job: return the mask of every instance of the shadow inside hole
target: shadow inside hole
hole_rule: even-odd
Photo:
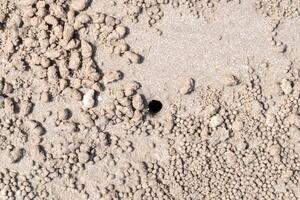
[[[148,105],[148,109],[151,114],[155,114],[161,111],[161,110],[163,106],[161,102],[157,100],[151,100]]]

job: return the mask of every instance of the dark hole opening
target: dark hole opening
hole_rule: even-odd
[[[51,5],[47,4],[46,3],[45,8],[48,12],[50,8],[50,6]]]
[[[150,113],[155,114],[159,112],[162,108],[162,104],[161,102],[156,100],[153,100],[149,102],[148,106]]]

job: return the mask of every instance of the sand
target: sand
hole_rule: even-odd
[[[300,3],[295,0],[73,0],[0,0],[0,199],[7,200],[192,200],[274,199],[291,200],[300,199],[300,67],[300,16]]]

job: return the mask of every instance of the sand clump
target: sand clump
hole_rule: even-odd
[[[160,20],[164,18],[164,9],[166,6],[170,6],[175,9],[179,10],[183,10],[189,14],[189,16],[193,16],[195,18],[199,18],[205,21],[205,22],[209,22],[213,20],[215,11],[220,7],[221,0],[208,1],[202,0],[155,0],[151,1],[135,0],[136,1],[128,0],[122,0],[120,4],[124,4],[127,10],[127,16],[132,22],[137,23],[140,21],[139,18],[144,12],[147,17],[149,27],[154,27]],[[241,0],[235,0],[234,3],[239,4]],[[226,0],[225,3],[231,2]],[[119,4],[117,0],[115,4]],[[180,11],[181,16],[183,12]]]
[[[281,168],[280,165],[298,166],[294,152],[298,152],[297,147],[286,143],[292,142],[290,136],[281,133],[286,133],[290,130],[295,131],[299,129],[295,127],[284,128],[286,131],[280,131],[279,124],[283,123],[283,128],[286,122],[281,121],[281,112],[275,115],[268,115],[266,123],[263,116],[257,118],[257,113],[249,114],[246,107],[234,107],[228,110],[224,108],[221,98],[219,106],[208,106],[203,113],[203,115],[192,115],[188,117],[175,117],[175,125],[171,133],[174,137],[169,137],[170,151],[171,156],[170,165],[165,170],[162,181],[167,185],[174,185],[170,188],[171,194],[179,195],[180,199],[225,198],[232,199],[247,198],[251,199],[255,197],[260,198],[280,198],[285,199],[292,198],[297,199],[298,194],[297,189],[288,195],[289,191],[286,187],[293,184],[287,184],[292,177],[291,169]],[[295,123],[298,119],[298,115],[288,111],[284,115],[292,119],[290,123]],[[261,127],[250,135],[246,134],[253,128],[250,126],[252,120],[257,121],[252,124]],[[249,95],[248,100],[259,97],[259,93],[249,91]],[[293,156],[284,158],[281,156],[288,152],[292,152]],[[292,98],[287,97],[286,102],[293,102]],[[244,121],[245,117],[250,121],[241,124],[240,121]],[[252,175],[257,173],[260,174],[263,169],[262,175],[258,176]],[[266,185],[268,189],[264,191],[262,185]],[[285,179],[287,173],[289,178]],[[272,177],[277,180],[272,181]],[[252,193],[257,190],[257,194]],[[282,107],[279,103],[277,106]],[[281,186],[281,190],[277,189]],[[248,186],[250,190],[246,189]],[[296,185],[291,188],[297,187]]]
[[[147,59],[148,51],[129,47],[138,40],[133,37],[135,28],[144,22],[151,27],[160,25],[169,8],[204,20],[208,23],[213,21],[217,11],[233,5],[243,5],[244,1],[160,0],[125,0],[112,2],[113,7],[121,6],[124,17],[117,17],[94,3],[100,3],[89,0],[35,0],[21,1],[5,0],[0,2],[0,155],[0,199],[17,200],[103,199],[146,200],[249,199],[283,199],[295,200],[300,198],[300,113],[299,109],[300,77],[296,58],[291,59],[289,48],[277,35],[283,22],[298,18],[298,4],[294,1],[252,1],[253,9],[263,18],[267,19],[271,29],[265,34],[273,36],[269,42],[276,57],[283,57],[289,60],[279,76],[274,78],[275,70],[274,63],[247,58],[243,66],[235,70],[217,68],[208,78],[209,73],[202,74],[197,67],[186,74],[181,73],[167,86],[175,86],[166,88],[160,83],[153,82],[154,94],[150,94],[146,79],[135,74],[154,64]],[[151,76],[154,80],[159,72],[154,71]],[[151,43],[139,34],[145,44]],[[221,61],[229,65],[226,58]],[[167,39],[163,35],[158,40]],[[214,84],[208,81],[213,77]],[[199,57],[197,62],[206,57]]]

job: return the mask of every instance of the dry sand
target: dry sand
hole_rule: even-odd
[[[294,0],[65,0],[0,0],[0,200],[181,200],[226,200],[240,199],[251,200],[292,200],[300,199],[300,56],[300,2]]]

